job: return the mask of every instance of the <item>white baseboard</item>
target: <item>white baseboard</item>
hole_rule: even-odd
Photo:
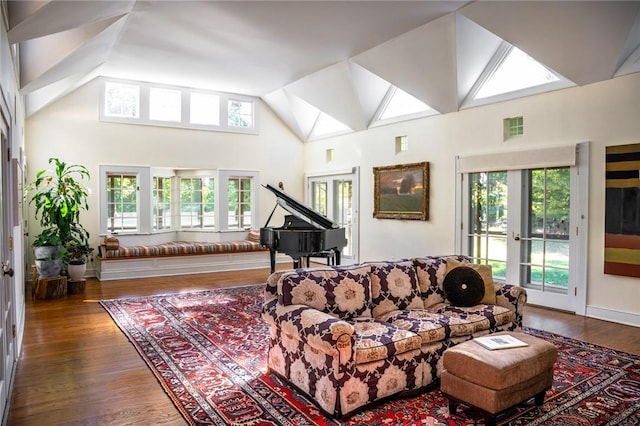
[[[122,279],[142,278],[205,273],[224,271],[242,270],[266,268],[270,268],[269,252],[260,251],[256,252],[228,253],[220,254],[171,256],[150,258],[119,259],[97,260],[96,277],[101,281],[106,281]],[[277,254],[276,259],[277,263],[291,261],[288,256]]]
[[[640,314],[618,311],[605,308],[596,307],[592,306],[587,306],[586,313],[585,315],[588,317],[600,319],[632,326],[640,327]]]

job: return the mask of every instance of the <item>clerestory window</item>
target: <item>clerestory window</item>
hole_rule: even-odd
[[[140,87],[136,85],[113,82],[106,82],[104,90],[104,100],[102,104],[102,108],[106,116],[117,118],[121,118],[140,119]]]
[[[257,98],[243,95],[209,91],[201,89],[156,84],[144,82],[108,79],[104,81],[99,111],[100,109],[100,121],[134,124],[241,133],[257,134]]]
[[[181,122],[181,99],[182,93],[178,90],[160,88],[151,88],[149,92],[149,119],[152,120],[170,122]]]
[[[228,101],[228,125],[232,127],[245,128],[252,128],[254,124],[254,108],[252,102],[233,99]]]

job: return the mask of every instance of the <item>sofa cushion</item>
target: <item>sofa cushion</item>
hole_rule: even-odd
[[[476,305],[482,300],[485,290],[483,279],[477,271],[472,268],[464,266],[458,266],[448,271],[444,279],[443,286],[446,298],[449,301],[455,306],[459,306],[468,307]]]
[[[346,319],[358,317],[371,317],[371,282],[368,265],[357,267],[329,267],[292,271],[284,273],[279,281],[281,300],[281,304],[285,305],[302,304],[327,313],[337,318]]]
[[[419,287],[415,268],[412,261],[389,262],[376,262],[366,263],[371,269],[372,309],[373,316],[377,317],[391,311],[397,310],[422,308],[423,304]]]
[[[494,285],[491,265],[484,264],[468,263],[461,262],[455,259],[447,259],[447,274],[454,269],[460,266],[465,266],[473,269],[479,273],[484,283],[484,294],[479,303],[488,304],[496,304],[496,294]]]
[[[515,319],[515,312],[508,308],[502,306],[481,304],[471,307],[460,307],[444,304],[434,310],[436,312],[450,317],[454,317],[468,321],[473,327],[473,333],[489,330],[493,330],[497,327],[510,323]]]
[[[372,320],[362,320],[358,319],[353,322],[356,337],[355,348],[356,364],[362,364],[374,361],[384,360],[411,350],[419,349],[421,345],[421,338],[416,334],[410,331],[402,329],[388,323]]]
[[[453,316],[449,316],[421,309],[409,310],[394,311],[381,316],[378,320],[383,320],[399,328],[411,331],[419,335],[423,345],[447,339],[452,337],[467,336],[472,334],[474,330],[473,325],[467,320]]]
[[[454,259],[463,262],[468,262],[468,258],[464,256],[454,255],[448,256],[429,256],[412,259],[415,266],[421,293],[425,308],[427,308],[445,302],[445,296],[443,288],[443,283],[447,268],[446,265],[447,259]]]

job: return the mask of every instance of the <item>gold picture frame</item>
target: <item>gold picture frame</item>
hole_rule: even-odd
[[[429,162],[424,162],[401,165],[374,167],[374,208],[373,217],[383,219],[397,219],[420,220],[425,221],[429,219]]]

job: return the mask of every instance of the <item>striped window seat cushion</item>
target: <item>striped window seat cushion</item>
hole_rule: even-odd
[[[103,249],[101,254],[103,259],[149,257],[213,254],[247,252],[265,250],[257,240],[249,240],[221,242],[191,242],[185,241],[171,242],[153,245],[120,246],[116,249],[108,250]]]

